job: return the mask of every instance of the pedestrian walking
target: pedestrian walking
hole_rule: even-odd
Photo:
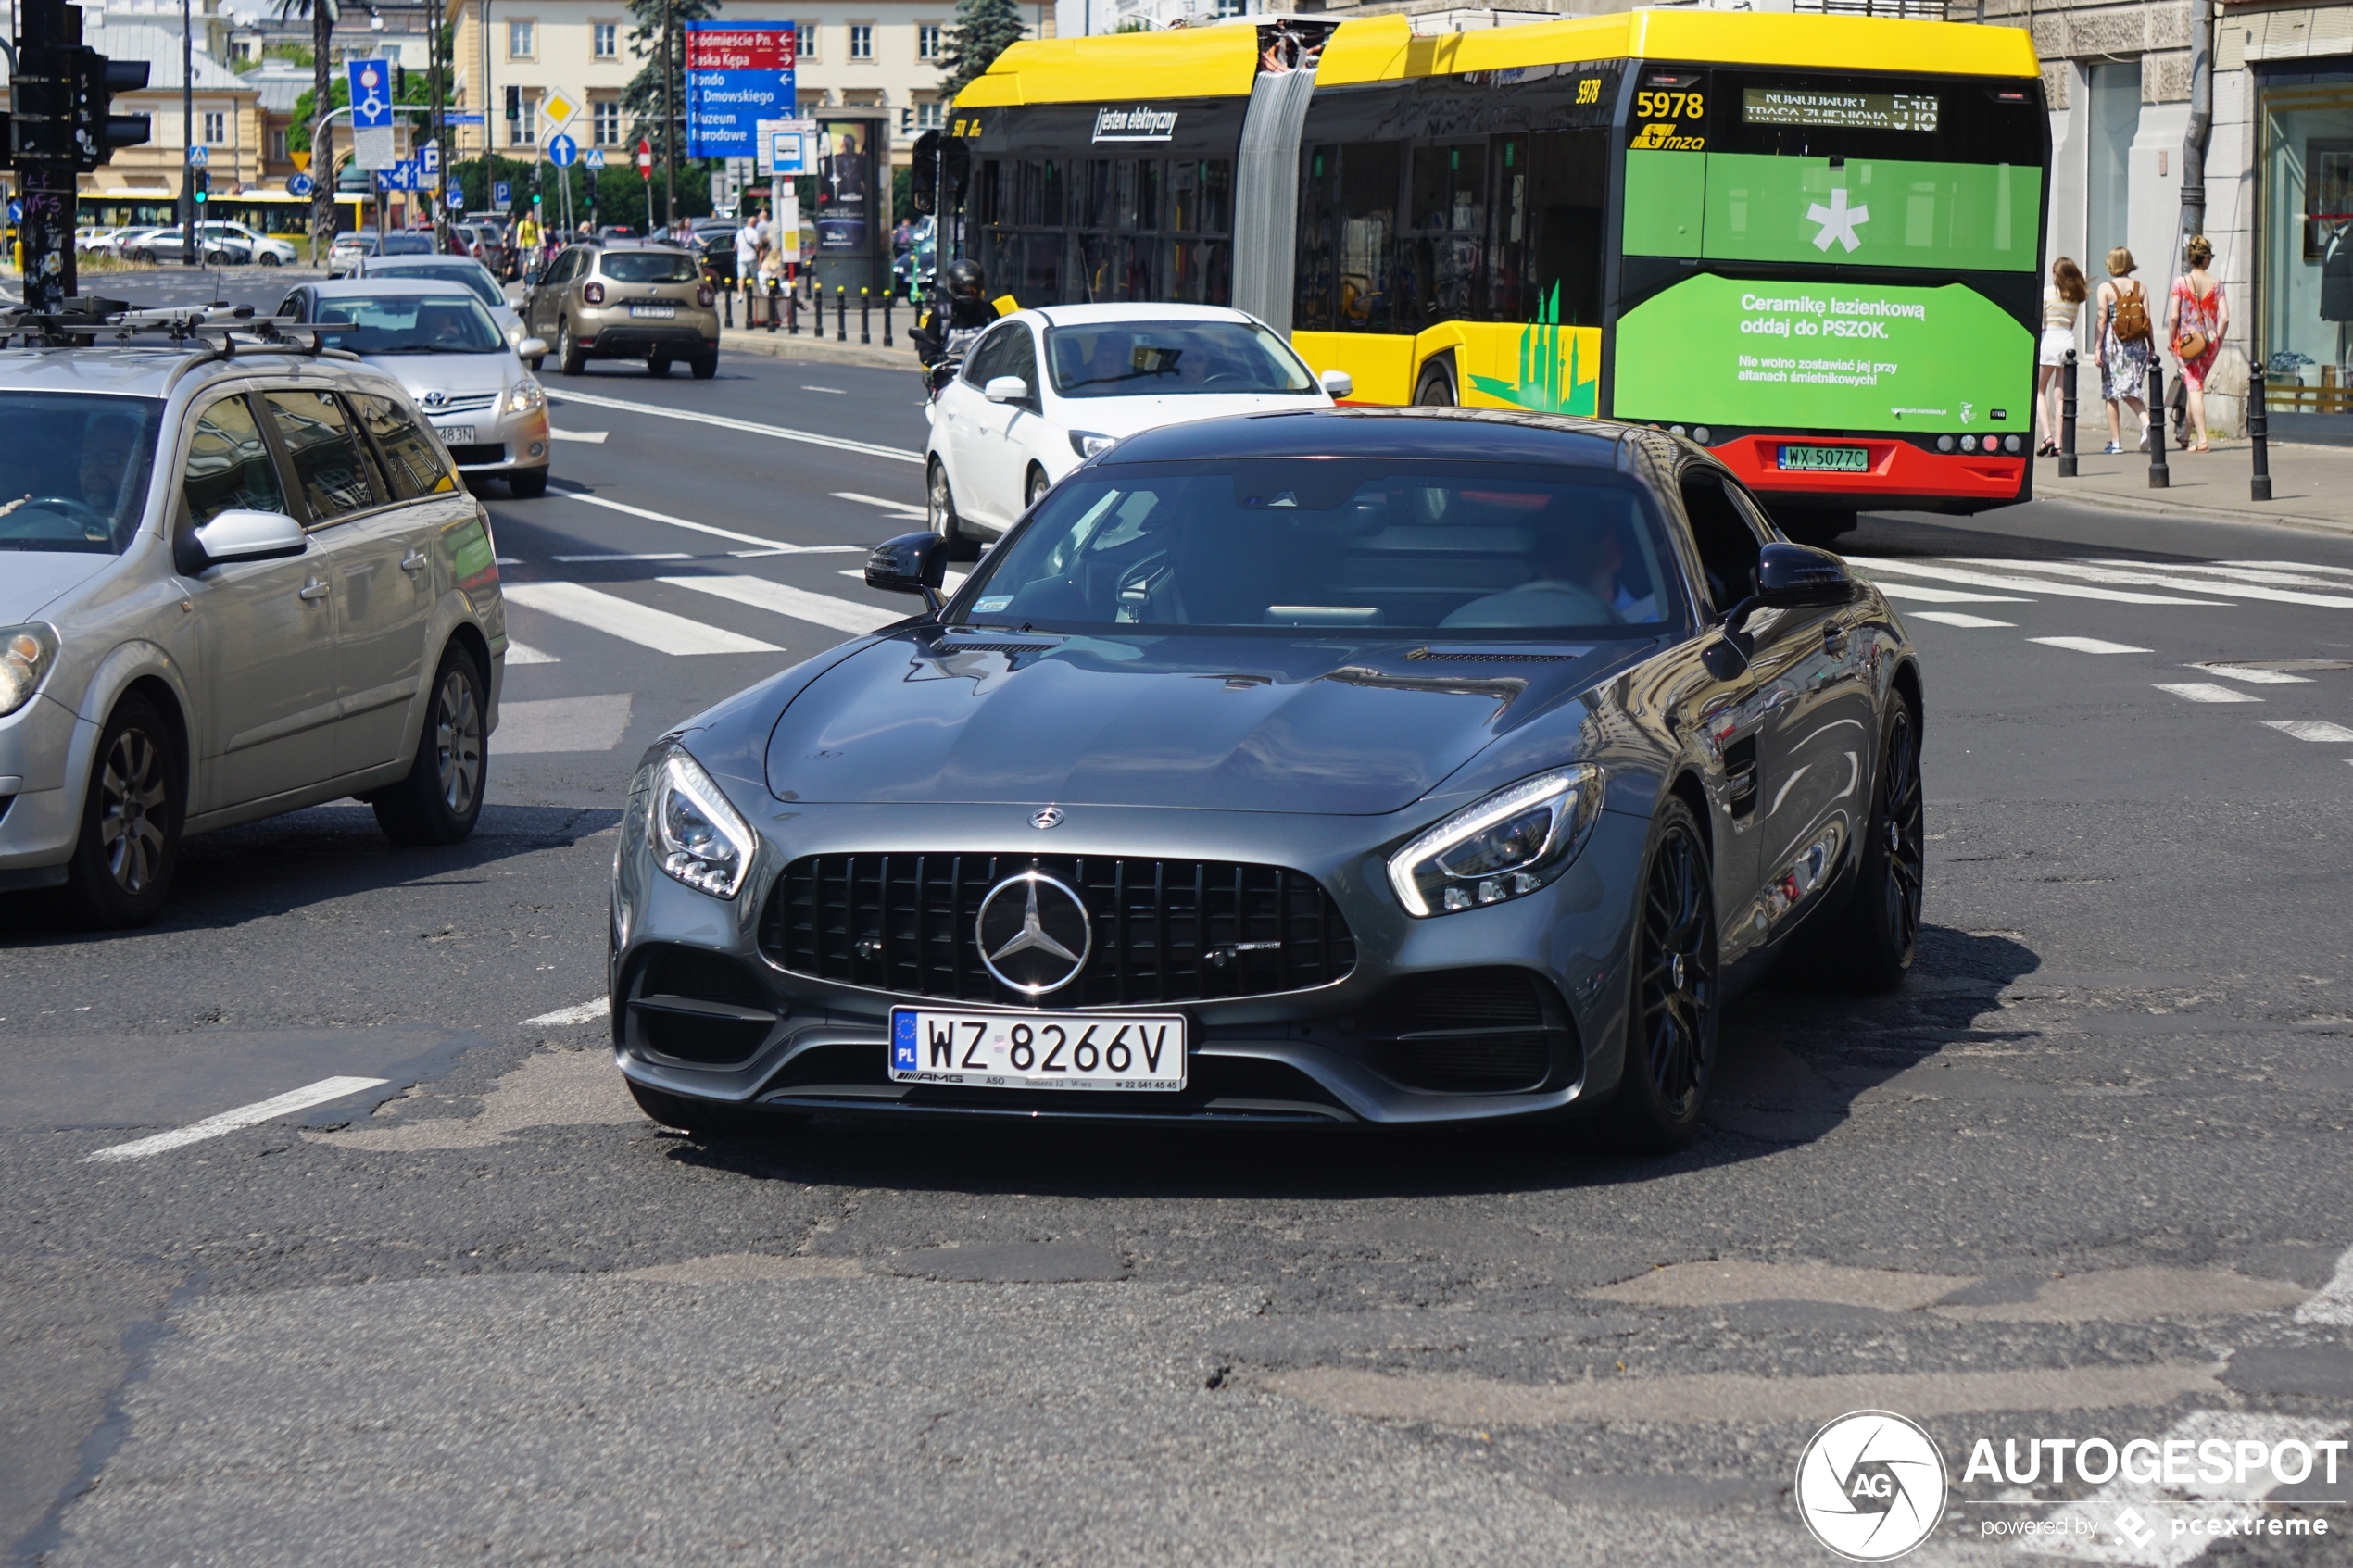
[[[746,208],[741,223],[734,237],[736,282],[738,287],[749,287],[757,276],[756,270],[764,235],[756,209]]]
[[[2070,257],[2061,257],[2055,260],[2043,299],[2043,331],[2038,352],[2036,415],[2042,428],[2037,456],[2057,455],[2060,426],[2060,383],[2068,358],[2077,352],[2076,323],[2090,291],[2085,275]]]
[[[2120,404],[2130,408],[2141,422],[2138,450],[2149,450],[2151,411],[2145,407],[2145,390],[2152,354],[2153,327],[2145,286],[2131,276],[2138,268],[2128,247],[2117,246],[2107,256],[2108,279],[2100,284],[2095,306],[2096,327],[2095,345],[2100,366],[2103,399],[2107,405],[2111,438],[2104,452],[2122,454]]]
[[[2222,288],[2210,270],[2214,250],[2204,235],[2191,237],[2183,252],[2190,270],[2171,283],[2166,322],[2168,341],[2179,365],[2188,408],[2188,428],[2182,431],[2181,443],[2185,448],[2201,453],[2210,449],[2205,409],[2205,385],[2229,327],[2229,308]]]

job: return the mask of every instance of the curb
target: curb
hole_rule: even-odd
[[[2032,499],[2083,508],[2103,508],[2191,521],[2281,526],[2353,537],[2353,521],[2295,513],[2257,511],[2247,508],[2218,507],[2193,502],[2166,500],[2150,495],[2089,491],[2053,493],[2038,490]]]
[[[722,350],[822,363],[858,365],[915,372],[921,369],[911,347],[888,348],[836,342],[805,334],[796,335],[739,328],[722,330]]]

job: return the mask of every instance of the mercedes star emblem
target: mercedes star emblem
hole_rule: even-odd
[[[1059,807],[1050,805],[1034,813],[1029,820],[1031,825],[1038,830],[1049,830],[1057,826],[1064,820],[1064,814]]]
[[[1061,988],[1080,975],[1091,952],[1091,923],[1081,897],[1057,879],[1034,870],[1001,880],[982,900],[975,925],[975,937],[984,967],[1003,985],[1028,997],[1039,997]]]

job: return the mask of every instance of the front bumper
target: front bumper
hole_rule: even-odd
[[[632,1081],[678,1096],[739,1107],[849,1115],[1405,1125],[1521,1119],[1558,1113],[1614,1087],[1623,1062],[1628,946],[1648,822],[1604,809],[1577,862],[1539,895],[1418,922],[1405,915],[1386,885],[1380,852],[1433,820],[1429,803],[1390,818],[1349,818],[1147,809],[1071,808],[1051,847],[1053,856],[1163,858],[1289,867],[1315,878],[1335,900],[1355,940],[1356,962],[1343,979],[1307,991],[1094,1010],[1182,1012],[1189,1020],[1189,1086],[1183,1093],[985,1089],[892,1084],[886,1070],[891,1006],[974,1007],[792,974],[761,950],[759,920],[782,867],[803,855],[920,851],[1017,857],[1045,850],[1023,807],[791,807],[768,799],[745,811],[762,835],[757,865],[736,901],[714,899],[663,874],[648,849],[643,798],[632,800],[616,863],[610,975],[617,1064]],[[1414,987],[1472,969],[1537,985],[1553,1044],[1540,1076],[1506,1093],[1431,1086],[1401,1054],[1400,997]],[[661,1004],[645,1007],[648,976],[670,976],[678,952],[723,957],[746,988],[708,1013],[708,1031],[678,1015],[666,977]],[[1067,1022],[1072,1009],[1036,1010]]]
[[[545,406],[525,413],[494,416],[494,410],[474,415],[454,414],[435,425],[461,473],[493,473],[521,470],[544,469],[550,465],[552,442]],[[472,440],[462,442],[451,439],[450,428],[472,430]]]
[[[0,892],[57,884],[71,856],[80,828],[82,791],[69,788],[69,770],[80,719],[43,691],[15,713],[0,719]]]

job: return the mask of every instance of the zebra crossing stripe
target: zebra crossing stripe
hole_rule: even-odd
[[[2170,684],[2158,683],[2156,688],[2192,702],[2208,703],[2260,703],[2262,698],[2231,688],[2209,683],[2186,683]]]
[[[2262,721],[2266,726],[2302,741],[2328,743],[2353,743],[2353,729],[2334,722],[2322,720]]]
[[[906,614],[798,588],[751,575],[667,576],[658,580],[668,585],[711,595],[740,604],[861,635],[906,618]]]
[[[1953,567],[1925,565],[1919,562],[1881,558],[1855,558],[1856,563],[1873,574],[1883,572],[1949,582],[1964,585],[2005,589],[2052,596],[2082,598],[2132,604],[2227,608],[2225,601],[2177,597],[2045,579],[2032,578]]]
[[[619,636],[654,651],[674,655],[781,652],[775,645],[741,635],[573,583],[507,583],[503,589],[505,598],[524,608]]]
[[[2353,608],[2353,597],[2343,594],[2324,595],[2289,589],[2185,576],[2146,570],[2130,571],[2116,568],[2074,563],[2046,561],[2034,563],[2033,570],[2067,578],[2121,585],[2160,587],[2223,595],[2234,598],[2333,608]],[[1957,558],[1967,566],[2011,567],[2017,563],[1997,559]]]

